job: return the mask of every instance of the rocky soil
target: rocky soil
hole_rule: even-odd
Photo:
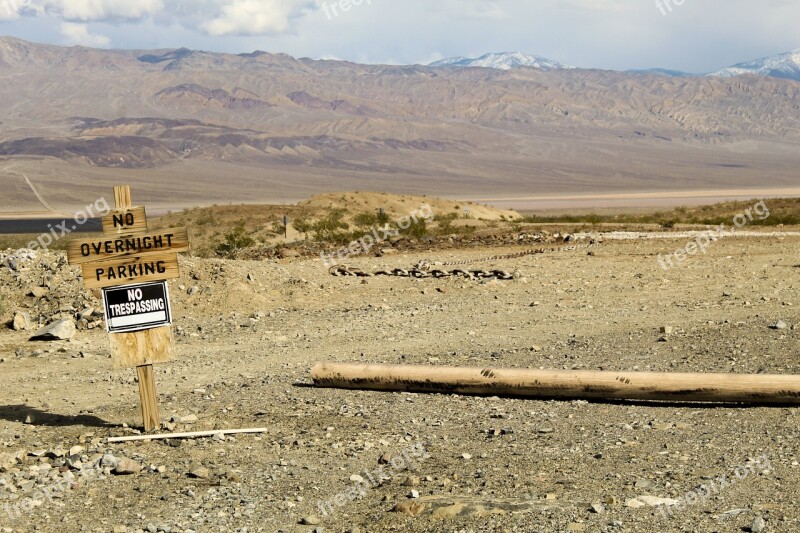
[[[164,432],[264,427],[265,433],[198,439],[109,444],[106,437],[140,434],[139,398],[134,370],[113,371],[97,293],[84,291],[77,272],[59,252],[20,256],[0,268],[0,313],[8,325],[0,335],[0,531],[196,531],[372,532],[377,531],[588,531],[787,531],[800,530],[800,457],[798,408],[627,402],[550,401],[329,390],[310,387],[309,368],[320,360],[450,365],[691,372],[800,373],[800,261],[797,236],[728,237],[669,271],[662,270],[656,258],[686,244],[686,238],[611,240],[594,249],[479,264],[521,273],[515,281],[331,277],[318,259],[231,261],[182,258],[182,278],[170,282],[179,357],[155,368]],[[421,259],[453,261],[514,252],[520,247],[503,246],[401,252],[349,261],[364,270],[409,267]],[[76,327],[60,326],[56,335],[67,340],[29,340],[44,326],[63,319]]]

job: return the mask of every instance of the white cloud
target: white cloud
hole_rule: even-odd
[[[292,17],[297,15],[310,4],[305,0],[231,0],[221,7],[221,11],[218,16],[202,24],[201,28],[211,35],[219,36],[224,35],[257,35],[269,33],[282,33],[288,29]]]
[[[111,41],[108,37],[103,35],[90,33],[87,24],[64,22],[61,25],[61,34],[68,44],[80,45],[90,47],[105,47],[109,46]]]
[[[69,20],[93,21],[119,18],[128,19],[139,19],[156,13],[164,9],[164,3],[160,0],[52,0],[44,2],[47,13],[55,13]]]
[[[294,19],[315,9],[319,3],[315,0],[0,0],[0,20],[18,19],[21,15],[50,16],[69,22],[133,22],[152,17],[162,22],[181,24],[190,28],[198,28],[210,35],[216,36],[229,35],[260,35],[286,32]]]
[[[31,4],[31,0],[0,0],[0,21],[18,19],[22,11]]]

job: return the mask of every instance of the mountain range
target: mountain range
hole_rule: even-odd
[[[169,207],[221,202],[294,200],[333,190],[376,190],[467,198],[511,198],[559,194],[613,194],[634,191],[716,190],[797,186],[800,157],[800,82],[775,76],[689,77],[565,68],[539,58],[516,57],[507,65],[529,63],[533,68],[464,68],[459,66],[369,65],[267,53],[227,54],[186,49],[110,50],[37,44],[13,38],[0,38],[0,205],[0,209],[35,207],[39,200],[30,185],[50,204],[65,209],[101,194],[121,180],[131,183],[149,205]],[[501,58],[488,56],[483,63],[496,66]],[[770,73],[781,69],[781,61],[769,65]]]
[[[457,57],[441,60],[430,64],[431,67],[472,67],[491,68],[503,70],[508,70],[516,68],[529,67],[536,68],[542,70],[572,69],[576,67],[570,66],[538,56],[517,52],[507,52],[505,53],[489,53],[475,59],[461,57]]]
[[[800,48],[793,51],[741,63],[709,73],[701,74],[694,74],[670,69],[656,68],[626,71],[631,73],[663,75],[673,77],[711,76],[730,77],[741,75],[761,75],[795,80],[800,82]],[[430,64],[431,67],[459,67],[463,68],[476,67],[506,70],[528,67],[542,70],[575,69],[576,67],[567,65],[548,59],[533,55],[517,52],[507,52],[486,54],[478,58],[457,57],[440,60]]]

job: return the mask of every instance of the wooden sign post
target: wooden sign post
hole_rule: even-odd
[[[153,369],[153,363],[169,361],[175,353],[175,343],[170,324],[169,305],[165,281],[179,277],[177,253],[189,250],[188,232],[184,227],[148,233],[145,208],[132,206],[130,186],[114,187],[115,208],[103,218],[103,234],[100,238],[71,241],[68,247],[68,262],[81,266],[85,286],[89,289],[102,289],[111,346],[112,361],[115,368],[136,368],[145,432],[159,427],[160,420]],[[129,290],[120,292],[121,287]]]

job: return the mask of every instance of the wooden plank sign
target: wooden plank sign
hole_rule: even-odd
[[[122,235],[143,232],[147,230],[146,212],[143,206],[129,208],[112,210],[102,218],[103,233],[107,235],[115,234]]]
[[[184,228],[178,228],[148,232],[145,207],[133,207],[129,186],[114,187],[115,209],[103,217],[103,237],[74,240],[68,244],[68,261],[74,265],[80,265],[86,289],[102,288],[114,368],[136,368],[145,430],[150,431],[161,425],[152,363],[170,361],[175,351],[175,341],[172,333],[166,280],[180,277],[177,253],[189,250],[188,231]]]
[[[166,252],[177,253],[189,251],[188,232],[186,228],[174,228],[153,232],[142,232],[137,234],[108,237],[105,233],[102,237],[90,239],[77,239],[68,243],[67,250],[69,264],[79,264],[92,263],[152,252]]]
[[[94,263],[81,264],[85,286],[89,289],[105,288],[151,281],[158,281],[178,278],[180,275],[178,262],[176,253],[162,253],[158,254],[144,254]]]

